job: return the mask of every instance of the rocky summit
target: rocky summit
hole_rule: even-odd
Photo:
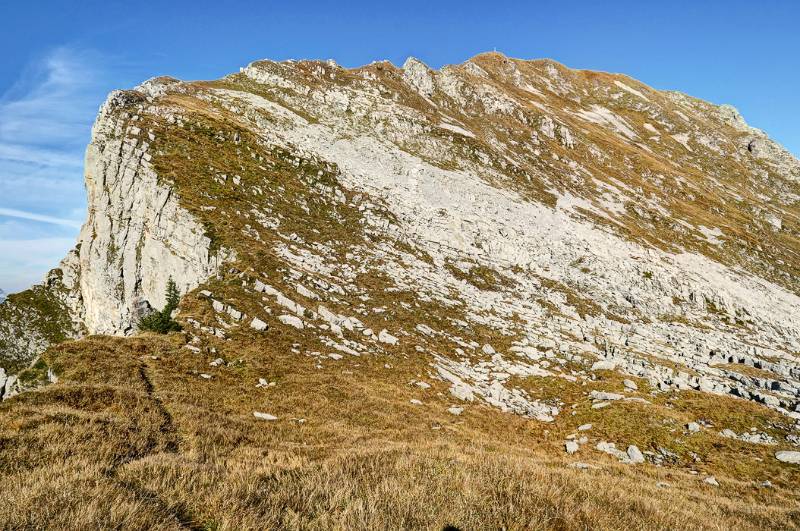
[[[84,162],[89,214],[75,247],[42,283],[0,304],[0,476],[11,497],[0,512],[1,527],[63,527],[65,522],[115,527],[300,528],[586,528],[745,528],[798,526],[800,418],[800,161],[728,105],[714,105],[677,92],[657,91],[624,75],[569,69],[551,60],[520,60],[489,52],[437,71],[410,57],[401,68],[384,61],[349,70],[331,61],[257,61],[218,81],[185,82],[163,77],[109,95],[96,120]],[[183,330],[166,335],[140,332],[140,320],[165,306],[170,278],[182,296],[173,317]]]

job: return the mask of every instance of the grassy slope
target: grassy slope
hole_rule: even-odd
[[[6,500],[0,508],[0,528],[104,528],[440,528],[451,524],[463,529],[510,528],[731,528],[798,527],[796,471],[785,465],[769,465],[774,489],[754,488],[747,463],[756,456],[769,460],[770,451],[701,434],[697,445],[711,444],[715,458],[698,466],[704,473],[696,477],[674,467],[624,466],[585,446],[575,458],[565,457],[560,441],[586,417],[562,415],[550,426],[473,404],[457,417],[445,411],[452,402],[441,383],[426,391],[402,384],[425,372],[418,359],[393,356],[393,369],[385,369],[383,357],[349,358],[316,370],[313,360],[286,350],[292,332],[277,332],[262,341],[235,345],[241,362],[217,369],[208,368],[209,357],[184,350],[182,335],[117,339],[98,337],[67,343],[48,352],[45,359],[62,374],[60,382],[16,398],[0,406],[0,476]],[[711,409],[743,405],[727,399],[708,405],[700,395],[691,395],[674,409],[656,407],[650,412],[653,427],[661,415],[681,421],[698,415],[684,408]],[[613,409],[593,418],[596,428],[587,433],[591,438],[624,428],[622,411]],[[659,430],[638,423],[627,426],[639,444]],[[593,462],[599,468],[582,472],[566,465],[575,460]],[[272,423],[253,418],[252,411],[270,412],[280,418]],[[722,486],[716,489],[701,482],[706,473],[715,473]],[[278,383],[273,388],[254,388],[258,376]],[[410,404],[412,396],[423,400],[423,407]],[[212,373],[212,380],[200,379],[198,372]]]
[[[0,367],[5,368],[7,372],[13,374],[28,367],[39,352],[30,349],[36,344],[45,346],[62,342],[74,334],[72,323],[65,305],[59,298],[57,287],[38,285],[24,291],[9,295],[6,301],[0,304]],[[18,341],[23,334],[26,336],[24,341]]]

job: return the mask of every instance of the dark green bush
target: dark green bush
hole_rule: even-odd
[[[143,317],[138,321],[137,325],[140,331],[149,331],[164,334],[174,331],[180,331],[181,327],[171,316],[172,312],[177,308],[180,300],[180,294],[173,279],[170,277],[167,284],[167,299],[165,307],[160,311],[155,311]]]

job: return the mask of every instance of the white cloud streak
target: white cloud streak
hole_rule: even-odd
[[[80,228],[82,223],[80,221],[65,219],[44,215],[19,210],[0,207],[0,216],[5,216],[57,225],[67,227]]]
[[[80,169],[83,164],[82,158],[73,153],[65,153],[58,150],[44,148],[32,145],[22,145],[5,142],[0,143],[0,159],[5,161],[29,164],[35,167],[40,166],[53,166],[68,169]]]

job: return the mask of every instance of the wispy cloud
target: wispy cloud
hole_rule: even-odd
[[[54,148],[65,143],[72,145],[79,141],[79,137],[85,137],[87,122],[91,125],[92,111],[98,104],[98,85],[105,85],[102,70],[103,57],[95,52],[66,47],[60,47],[52,51],[40,60],[29,65],[16,82],[0,99],[0,139],[5,144],[33,145],[37,146],[48,145]],[[91,112],[87,121],[87,111]]]
[[[75,220],[65,219],[44,215],[19,210],[0,207],[0,216],[12,217],[21,219],[46,223],[67,227],[80,228],[82,222]]]
[[[61,150],[43,147],[32,144],[24,144],[0,143],[0,161],[13,162],[25,164],[29,164],[34,167],[38,167],[55,166],[67,169],[82,168],[82,159],[74,153],[66,152]],[[0,116],[2,116],[2,110],[0,110]],[[5,124],[0,124],[1,128]]]
[[[83,184],[83,157],[97,110],[119,74],[114,63],[95,51],[66,46],[54,49],[29,65],[19,76],[16,82],[0,95],[0,216],[7,219],[0,221],[0,250],[6,257],[0,257],[0,287],[8,291],[20,289],[55,266],[74,240],[81,223],[73,217],[85,210],[85,194]]]

